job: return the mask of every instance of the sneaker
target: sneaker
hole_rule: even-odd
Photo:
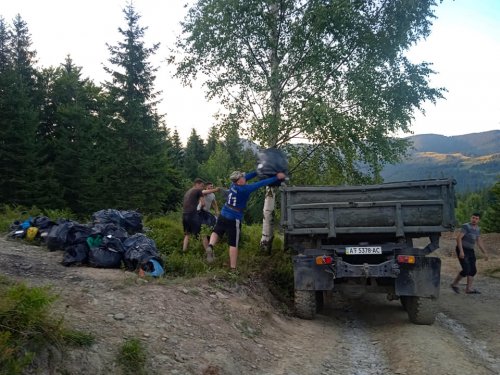
[[[208,247],[206,251],[206,259],[207,263],[213,263],[214,259],[215,259],[213,249],[210,247]]]

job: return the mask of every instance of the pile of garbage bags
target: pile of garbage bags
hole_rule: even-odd
[[[143,233],[142,215],[135,211],[120,211],[113,209],[107,209],[93,213],[91,224],[81,224],[75,221],[64,219],[59,219],[55,222],[44,216],[40,216],[16,221],[11,225],[11,231],[8,236],[12,238],[21,238],[31,241],[38,241],[46,245],[50,251],[62,250],[64,252],[62,264],[66,266],[85,265],[100,268],[120,268],[123,264],[126,269],[132,271],[138,271],[142,274],[158,277],[164,274],[163,262],[157,250],[155,242]]]

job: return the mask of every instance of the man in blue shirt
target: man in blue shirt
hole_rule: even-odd
[[[211,235],[209,244],[206,251],[207,259],[209,263],[213,262],[213,247],[224,234],[227,233],[229,246],[230,268],[235,271],[237,265],[238,249],[238,244],[240,236],[241,224],[243,217],[243,212],[246,206],[251,193],[262,187],[273,184],[279,180],[284,180],[286,176],[283,172],[279,172],[274,176],[248,185],[246,181],[256,177],[257,172],[251,172],[246,174],[240,171],[236,171],[231,174],[230,179],[232,183],[229,189],[226,201],[217,220],[216,225]]]

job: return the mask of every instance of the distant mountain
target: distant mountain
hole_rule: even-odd
[[[444,154],[460,154],[470,156],[482,156],[500,153],[500,130],[495,130],[479,133],[475,133],[457,136],[446,136],[433,134],[417,135],[406,138],[413,142],[413,146],[417,152],[432,152]]]
[[[408,138],[414,145],[409,157],[404,162],[394,165],[387,165],[382,172],[382,176],[386,182],[432,178],[451,177],[457,180],[456,190],[459,192],[474,191],[492,186],[500,177],[500,130],[469,134],[449,137],[435,134],[417,135]]]
[[[480,133],[474,133],[457,136],[446,136],[433,134],[417,135],[407,138],[413,145],[406,160],[398,164],[385,166],[381,173],[383,180],[387,182],[441,178],[453,178],[457,181],[456,192],[469,192],[491,187],[500,179],[500,130],[494,130]],[[245,150],[250,149],[256,154],[260,148],[250,141],[242,140],[242,144]],[[300,147],[299,143],[294,147]]]

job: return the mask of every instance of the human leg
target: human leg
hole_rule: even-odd
[[[223,224],[223,220],[219,220],[214,228],[207,245],[206,250],[206,258],[208,263],[212,263],[214,260],[214,255],[213,246],[218,242],[219,238],[223,236],[225,229]]]
[[[459,272],[450,286],[452,286],[451,287],[455,293],[459,293],[459,291],[458,286],[460,281],[461,281],[463,277],[462,278],[461,272]]]
[[[228,231],[229,254],[230,262],[230,267],[233,271],[237,268],[238,246],[240,236],[241,222],[238,220],[234,220],[231,227]]]
[[[468,271],[466,288],[465,292],[469,294],[470,293],[478,292],[472,288],[474,277],[477,273],[476,262],[475,254],[472,250],[472,252],[468,252],[466,255],[467,262],[469,266]]]
[[[219,239],[219,235],[215,232],[212,232],[209,241],[209,245],[207,245],[212,247],[215,246]]]
[[[235,269],[237,268],[238,248],[234,246],[230,246],[229,249],[230,264],[230,268],[234,270]]]
[[[203,247],[205,250],[205,252],[208,248],[209,242],[209,237],[208,237],[204,235],[202,237],[202,243]]]
[[[183,243],[183,251],[186,252],[188,247],[189,241],[189,234],[186,233],[184,236]]]

